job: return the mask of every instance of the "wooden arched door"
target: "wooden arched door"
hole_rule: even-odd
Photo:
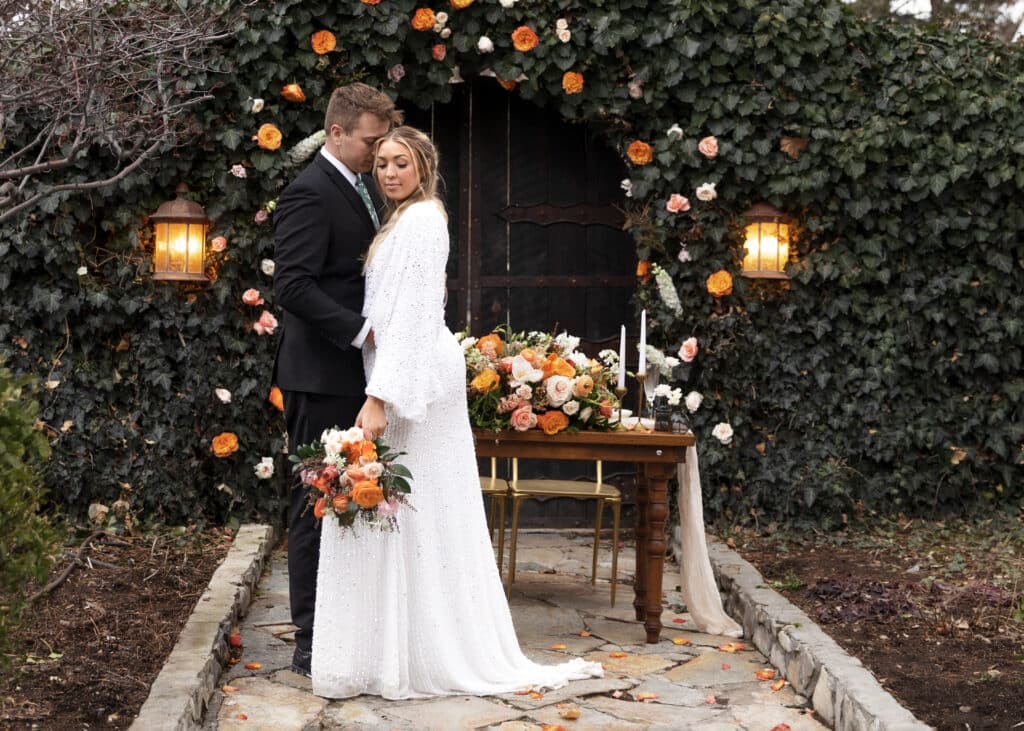
[[[615,203],[621,200],[620,181],[627,174],[621,161],[591,126],[569,122],[502,89],[493,79],[484,78],[458,86],[452,102],[425,110],[405,107],[408,123],[430,132],[440,151],[452,242],[448,273],[447,321],[454,332],[469,326],[471,334],[479,336],[504,323],[514,330],[563,331],[581,337],[584,351],[594,356],[603,347],[617,348],[620,325],[633,323],[631,300],[635,285],[635,243],[622,229],[623,216]],[[567,525],[588,523],[583,507],[570,502],[523,512],[524,524]],[[579,477],[587,466],[570,462],[555,462],[524,466],[524,476]]]

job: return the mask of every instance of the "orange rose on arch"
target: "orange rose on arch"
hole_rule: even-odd
[[[269,392],[267,400],[271,404],[279,411],[283,412],[284,410],[283,394],[281,390],[278,386],[274,385]]]
[[[277,150],[281,146],[282,140],[282,133],[273,123],[265,123],[257,130],[256,140],[259,147],[271,151]]]
[[[719,270],[708,277],[706,283],[707,290],[713,297],[718,298],[731,294],[733,290],[733,281],[731,276],[727,270]]]
[[[651,263],[647,260],[639,260],[636,271],[636,276],[645,282],[649,280],[651,269]]]
[[[239,447],[238,437],[233,432],[224,432],[213,438],[211,445],[211,449],[214,455],[219,458],[225,458],[235,453]]]
[[[568,426],[569,422],[568,416],[561,411],[554,410],[538,415],[537,420],[538,426],[543,430],[545,434],[553,435],[563,430]]]
[[[526,52],[533,50],[539,44],[539,39],[536,33],[532,29],[524,25],[515,29],[511,35],[513,45],[517,51]]]
[[[451,0],[451,6],[456,9],[464,9],[472,4],[475,0]]]
[[[286,100],[292,102],[302,102],[306,101],[306,97],[300,85],[296,83],[292,83],[284,86],[281,91],[281,96]]]
[[[583,91],[584,85],[584,78],[581,73],[570,71],[563,73],[562,83],[562,87],[566,94],[577,94]]]
[[[311,45],[314,52],[319,55],[324,55],[333,51],[336,47],[336,39],[333,33],[327,30],[321,30],[314,33],[311,38]]]
[[[515,80],[507,80],[496,77],[496,81],[501,87],[507,91],[511,91],[515,89],[518,84]]]
[[[651,146],[647,143],[639,140],[635,140],[628,146],[627,155],[632,163],[639,165],[645,165],[650,163],[653,158],[653,151]]]
[[[365,509],[373,508],[381,502],[384,498],[383,492],[376,480],[365,480],[355,484],[351,491],[350,498],[359,506]]]
[[[430,8],[418,8],[415,12],[411,22],[412,27],[418,31],[427,31],[434,27],[436,20],[434,13]]]

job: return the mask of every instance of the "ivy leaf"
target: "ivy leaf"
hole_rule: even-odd
[[[242,141],[243,137],[240,131],[233,127],[229,127],[222,132],[221,137],[222,144],[229,150],[236,150],[238,146]]]

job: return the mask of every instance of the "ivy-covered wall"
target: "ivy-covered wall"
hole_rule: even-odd
[[[273,257],[272,229],[263,212],[295,173],[296,146],[320,127],[325,99],[335,85],[356,79],[383,86],[410,105],[449,100],[454,71],[468,79],[490,69],[509,90],[572,119],[597,121],[629,166],[631,191],[623,200],[641,260],[661,265],[682,302],[678,313],[652,277],[638,282],[637,305],[648,309],[652,340],[673,355],[685,338],[697,337],[699,354],[675,371],[680,385],[705,397],[692,418],[700,445],[708,511],[730,520],[785,519],[826,524],[873,508],[911,513],[1021,505],[1024,434],[1022,359],[1024,340],[1024,57],[1020,45],[1005,46],[967,35],[863,24],[835,0],[710,0],[663,3],[560,0],[347,1],[279,0],[233,10],[220,73],[187,81],[216,89],[216,98],[195,113],[196,137],[111,188],[55,199],[0,234],[0,353],[15,371],[36,373],[46,384],[41,413],[54,450],[45,479],[51,494],[77,516],[92,502],[126,498],[140,512],[169,521],[266,514],[278,507],[279,483],[257,479],[255,467],[266,456],[281,461],[283,419],[267,398],[276,335],[252,329],[262,311],[275,312],[267,261]],[[183,179],[214,220],[210,235],[226,238],[212,286],[194,292],[150,279],[146,219]],[[762,199],[793,215],[800,227],[789,287],[739,277],[742,248],[738,214]],[[733,274],[732,293],[714,298],[706,279],[721,269]],[[253,136],[268,123],[282,132],[282,147],[263,150]],[[688,197],[690,210],[672,213],[666,205],[673,193]],[[280,95],[287,84],[299,84],[307,101],[291,101]],[[733,428],[729,445],[711,434],[721,421]],[[701,201],[695,190],[711,182],[718,197]],[[249,306],[241,298],[254,287],[266,304]],[[718,139],[716,156],[697,147],[709,135]],[[273,130],[264,127],[263,145],[273,147]]]

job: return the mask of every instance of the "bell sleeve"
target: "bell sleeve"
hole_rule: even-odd
[[[367,394],[384,400],[398,417],[417,422],[425,421],[429,406],[444,395],[440,375],[435,364],[438,338],[444,329],[444,285],[449,246],[447,222],[439,206],[431,202],[421,202],[413,205],[402,214],[393,233],[377,248],[372,266],[378,281],[364,311],[373,328],[373,347],[372,370],[368,375]]]

